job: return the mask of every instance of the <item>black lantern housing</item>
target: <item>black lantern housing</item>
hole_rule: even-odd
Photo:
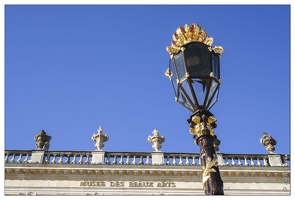
[[[209,110],[218,100],[219,87],[221,82],[220,77],[220,55],[212,50],[212,47],[205,44],[201,42],[195,41],[187,44],[183,46],[179,52],[175,54],[171,54],[170,58],[169,69],[171,79],[173,87],[175,93],[176,101],[194,113],[194,112],[204,110]]]
[[[219,45],[212,48],[213,38],[208,36],[204,29],[196,24],[185,24],[185,27],[179,27],[173,35],[171,46],[167,46],[166,49],[170,55],[169,67],[164,74],[171,80],[175,94],[176,101],[181,104],[193,113],[188,120],[191,135],[193,134],[194,141],[200,148],[200,161],[203,172],[203,188],[206,195],[224,195],[223,188],[223,182],[220,176],[217,157],[214,145],[214,141],[216,137],[214,129],[216,126],[216,119],[209,110],[218,101],[219,88],[221,83],[220,76],[220,57],[223,52],[223,48]]]

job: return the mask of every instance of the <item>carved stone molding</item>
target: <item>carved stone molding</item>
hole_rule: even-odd
[[[67,168],[69,169],[59,168],[42,169],[38,168],[5,168],[5,173],[10,174],[14,174],[18,175],[23,174],[31,174],[33,175],[37,174],[48,175],[54,174],[59,175],[67,175],[71,174],[80,175],[100,175],[123,176],[182,176],[186,177],[193,176],[201,177],[203,174],[201,170],[186,170],[164,169],[155,170],[139,169],[112,169],[106,170],[108,169],[99,170],[94,168],[92,169],[75,169]],[[224,177],[283,177],[285,176],[290,177],[290,170],[286,171],[283,167],[280,171],[265,171],[259,170],[255,171],[251,170],[246,170],[241,169],[240,171],[235,171],[225,170],[227,171],[220,170],[221,175]]]

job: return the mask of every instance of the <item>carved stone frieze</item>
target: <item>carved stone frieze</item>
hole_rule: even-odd
[[[117,176],[128,177],[168,177],[175,177],[173,178],[182,177],[188,179],[191,177],[199,177],[199,181],[201,181],[203,174],[201,169],[182,170],[178,170],[165,168],[165,169],[158,170],[134,169],[106,169],[98,170],[95,168],[75,169],[67,168],[53,169],[55,168],[46,169],[34,168],[30,169],[18,168],[6,168],[5,172],[9,177],[13,176],[18,177],[22,174],[27,174],[28,177],[35,177],[32,179],[38,179],[38,174],[42,174],[42,177],[47,176],[54,176],[58,175],[59,179],[65,178],[67,180],[72,173],[77,179],[80,176],[85,178],[86,177],[96,176],[111,177]],[[233,170],[228,169],[224,171],[222,169],[220,172],[223,178],[227,177],[229,178],[233,177],[242,178],[243,180],[256,178],[270,178],[274,179],[282,177],[290,177],[290,172],[285,169],[282,169],[278,171],[270,171],[270,168],[260,169],[262,168],[257,166],[255,170],[251,169],[246,170],[241,168],[239,171]]]

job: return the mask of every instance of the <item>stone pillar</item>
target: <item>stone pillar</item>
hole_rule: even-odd
[[[218,165],[221,166],[225,165],[223,158],[223,154],[221,153],[216,153],[217,155],[218,161]]]
[[[153,152],[152,154],[151,152],[152,158],[152,164],[155,165],[163,165],[164,163],[164,153],[160,152]]]
[[[283,163],[280,155],[276,154],[270,154],[269,156],[268,154],[269,162],[270,166],[283,166]]]
[[[96,152],[92,152],[92,160],[91,164],[104,164],[105,152],[106,151],[94,151]]]
[[[45,152],[46,151],[34,150],[36,151],[32,151],[31,160],[27,161],[30,163],[42,163],[44,162]]]

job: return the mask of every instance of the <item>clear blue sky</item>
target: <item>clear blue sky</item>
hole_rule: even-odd
[[[95,150],[94,143],[91,138],[101,125],[109,136],[103,151],[131,151],[148,152],[153,151],[152,144],[146,140],[155,128],[160,132],[166,139],[161,151],[166,152],[199,152],[199,147],[195,144],[189,132],[187,121],[191,113],[174,100],[174,95],[170,81],[163,73],[168,67],[169,55],[165,48],[171,44],[172,35],[179,26],[196,23],[205,28],[210,37],[214,38],[213,46],[222,46],[225,50],[221,59],[221,76],[222,82],[218,101],[211,110],[217,119],[216,135],[221,140],[220,153],[243,153],[264,154],[268,153],[259,141],[263,132],[268,132],[277,142],[275,153],[290,154],[290,9],[288,5],[281,6],[253,5],[206,5],[173,6],[165,5],[103,5],[55,6],[51,5],[29,6],[6,5],[5,10],[5,72],[5,123],[5,150],[36,150],[34,136],[44,129],[52,138],[49,150]]]

